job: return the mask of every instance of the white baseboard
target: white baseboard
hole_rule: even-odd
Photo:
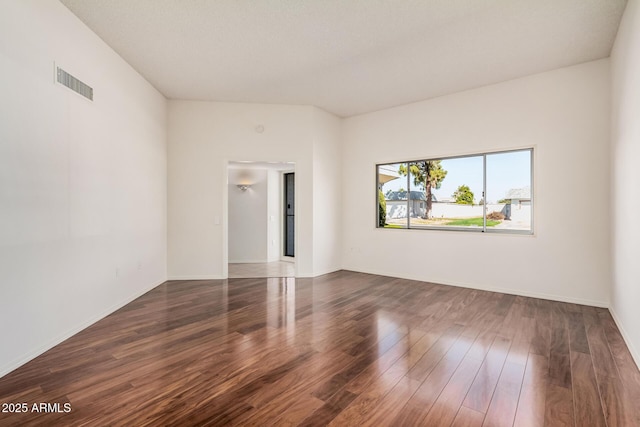
[[[472,284],[439,279],[426,279],[422,277],[413,277],[409,275],[395,275],[391,276],[388,272],[380,272],[368,270],[367,271],[355,269],[347,268],[345,270],[385,276],[394,277],[445,285],[494,292],[555,301],[564,302],[603,308],[609,308],[609,302],[585,299],[545,293],[539,292],[531,292],[514,289],[488,286],[484,286],[479,284]]]
[[[15,360],[4,366],[0,367],[0,378],[11,372],[59,344],[76,334],[111,314],[146,293],[165,282],[163,281],[145,288],[120,301],[101,313],[81,323],[75,327],[49,341],[49,342],[29,352],[25,355]]]
[[[231,264],[242,264],[253,263],[265,263],[269,262],[268,260],[264,259],[251,259],[247,260],[228,260],[228,263]]]
[[[181,275],[170,276],[166,279],[168,280],[221,280],[225,278],[221,277],[223,276],[218,274],[219,275]]]
[[[318,272],[314,272],[312,277],[316,277],[332,273],[343,270],[340,268],[333,268],[331,269],[323,270]]]
[[[621,322],[614,309],[610,306],[608,308],[626,344],[638,369],[640,369],[640,352],[635,347],[629,335]]]

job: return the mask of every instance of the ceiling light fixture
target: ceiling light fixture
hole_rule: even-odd
[[[238,184],[237,186],[240,190],[244,192],[245,191],[250,188],[250,185]]]

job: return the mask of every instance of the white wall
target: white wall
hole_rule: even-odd
[[[340,182],[339,136],[340,122],[338,118],[315,107],[303,106],[192,101],[169,101],[168,172],[168,269],[170,278],[222,278],[227,276],[227,199],[227,161],[241,161],[294,162],[296,175],[296,274],[300,277],[313,276],[340,268],[340,245],[339,209],[325,216],[324,210],[326,206],[339,200]],[[257,132],[257,126],[263,126],[264,132]],[[322,221],[327,224],[320,226],[315,221]]]
[[[609,113],[610,105],[609,60],[601,60],[347,119],[343,122],[343,222],[346,226],[343,235],[343,268],[449,284],[607,306],[610,277],[609,227],[613,212],[595,208],[609,193]],[[535,236],[436,231],[376,229],[376,201],[375,164],[427,157],[448,156],[534,146]],[[582,215],[563,216],[557,213],[569,197]],[[370,207],[365,215],[362,207]]]
[[[0,325],[4,325],[0,357],[1,376],[160,283],[166,279],[166,100],[58,1],[14,0],[0,3],[0,164],[0,306]],[[94,102],[90,102],[64,87],[54,83],[54,62],[94,88]]]
[[[342,265],[341,259],[342,253],[341,242],[343,220],[342,209],[342,159],[341,120],[334,116],[318,108],[314,108],[314,118],[315,136],[313,148],[313,172],[314,216],[313,231],[314,275],[323,274],[340,269]]]
[[[637,215],[640,210],[640,200],[638,196],[638,185],[640,178],[640,2],[636,0],[629,0],[611,56],[612,70],[612,167],[613,182],[611,189],[614,208],[609,222],[613,232],[612,254],[613,268],[613,279],[611,297],[611,310],[637,363],[640,367],[640,311],[638,307],[640,300],[640,265],[637,260],[640,253],[640,223]]]
[[[296,163],[297,237],[298,256],[296,266],[298,276],[309,276],[313,275],[313,202],[312,183],[313,175],[312,146],[313,140],[312,107],[298,106],[211,102],[169,101],[168,174],[168,264],[169,276],[173,278],[224,278],[227,273],[227,204],[227,161],[233,160],[288,161]],[[258,125],[265,127],[262,133],[255,130]]]
[[[233,169],[229,168],[228,198],[228,262],[233,263],[258,263],[267,261],[268,221],[268,175],[266,169]],[[238,183],[251,184],[247,190],[243,191],[237,187]]]
[[[283,179],[282,172],[275,170],[267,170],[267,177],[268,189],[267,212],[268,216],[267,241],[268,248],[267,251],[267,257],[269,262],[280,260],[282,252],[282,241],[283,237],[281,233],[283,220],[283,202],[282,195]]]

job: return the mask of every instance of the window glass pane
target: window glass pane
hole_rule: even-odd
[[[492,229],[499,230],[532,231],[531,162],[531,150],[524,150],[504,153],[489,154],[486,156],[487,192],[487,221],[499,221]],[[491,227],[487,227],[487,231],[491,231]]]
[[[421,173],[422,162],[411,162],[409,165],[409,181],[408,185],[410,190],[409,195],[410,199],[409,204],[409,215],[410,227],[423,222],[426,217],[426,209],[427,209],[425,188],[421,180]]]
[[[378,227],[393,228],[448,229],[482,230],[486,221],[486,231],[532,232],[532,169],[532,149],[516,151],[442,159],[404,162],[377,166],[378,212]],[[486,158],[486,171],[483,164]]]
[[[406,170],[408,164],[404,163],[378,165],[378,227],[391,228],[407,228],[407,182],[406,177],[400,174],[400,170]]]
[[[482,229],[483,213],[481,204],[483,181],[483,161],[481,156],[416,162],[411,170],[411,183],[417,183],[424,203],[424,209],[419,216],[411,218],[411,228],[447,227],[446,228]]]

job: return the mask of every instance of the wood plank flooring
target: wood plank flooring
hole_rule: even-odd
[[[640,375],[609,312],[603,309],[345,271],[310,279],[232,279],[221,281],[169,281],[6,376],[0,379],[0,404],[27,403],[28,413],[0,413],[0,426],[31,425],[105,425],[148,426],[164,425],[321,426],[640,426]],[[54,412],[32,412],[34,403],[61,404]],[[65,402],[72,411],[63,412]]]

